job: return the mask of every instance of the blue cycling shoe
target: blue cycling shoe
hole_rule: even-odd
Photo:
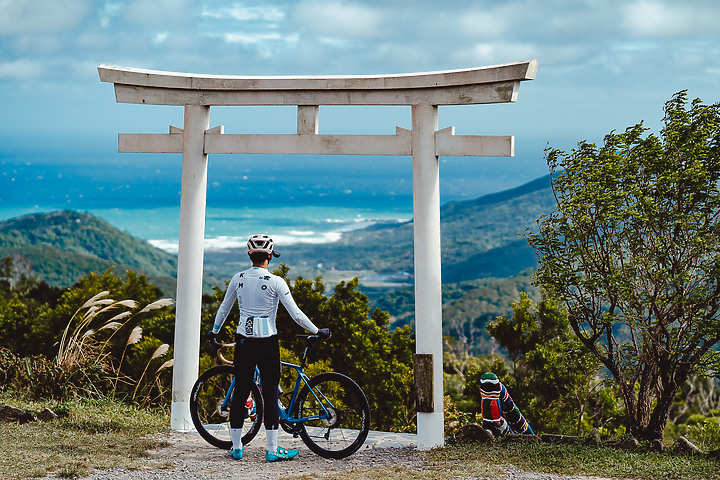
[[[278,447],[275,453],[268,450],[266,450],[265,458],[267,462],[272,462],[280,460],[290,460],[295,457],[298,453],[298,449],[285,449],[281,447]]]
[[[240,448],[231,448],[230,452],[232,456],[235,460],[239,460],[242,459],[243,455],[243,449],[242,447]]]

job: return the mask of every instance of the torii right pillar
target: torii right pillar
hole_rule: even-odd
[[[414,250],[416,345],[415,370],[417,397],[417,414],[418,448],[425,449],[442,445],[444,441],[443,375],[442,368],[443,349],[442,336],[442,305],[439,166],[435,145],[435,133],[438,128],[438,107],[434,105],[412,105],[412,149]]]

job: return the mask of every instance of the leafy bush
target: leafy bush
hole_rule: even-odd
[[[13,390],[33,399],[52,398],[94,397],[111,395],[148,405],[162,403],[169,389],[168,368],[172,365],[170,346],[165,341],[173,323],[167,308],[173,301],[159,298],[160,292],[142,276],[127,271],[125,280],[109,269],[100,275],[93,273],[79,279],[73,287],[64,290],[52,289],[42,282],[15,275],[12,258],[4,258],[0,264],[0,346],[4,349],[0,357],[0,378],[3,390]],[[111,299],[115,295],[134,299],[116,301]]]
[[[445,435],[447,439],[453,439],[464,426],[474,424],[481,424],[482,420],[477,413],[464,411],[458,408],[458,406],[450,396],[444,396],[444,403]]]
[[[720,420],[717,418],[711,417],[709,418],[704,418],[701,420],[687,426],[685,436],[692,442],[704,451],[712,451],[720,448]]]

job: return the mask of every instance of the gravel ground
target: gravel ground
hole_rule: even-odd
[[[94,480],[155,480],[200,479],[205,480],[275,479],[287,477],[314,478],[360,468],[393,466],[397,467],[420,468],[424,465],[423,452],[418,451],[412,446],[400,446],[403,442],[396,442],[397,446],[383,447],[387,442],[368,442],[357,452],[348,458],[340,460],[325,459],[311,452],[299,439],[295,439],[281,432],[279,443],[285,448],[298,448],[300,454],[291,461],[266,462],[264,458],[265,446],[264,432],[263,428],[251,444],[244,446],[244,459],[237,461],[231,458],[229,452],[211,446],[195,433],[174,433],[156,436],[161,440],[169,442],[170,446],[150,453],[159,468],[151,470],[132,470],[116,469],[105,471],[96,471],[87,479]]]
[[[383,468],[393,468],[404,467],[419,472],[427,467],[425,459],[426,453],[415,448],[414,436],[373,432],[360,450],[348,458],[340,460],[323,459],[312,452],[300,441],[281,432],[279,442],[283,447],[298,448],[300,454],[291,461],[269,463],[264,460],[265,445],[264,432],[262,428],[256,439],[244,447],[244,458],[239,461],[233,460],[228,452],[209,445],[197,433],[168,433],[156,437],[171,444],[150,454],[158,468],[139,470],[114,469],[106,471],[95,471],[86,479],[91,480],[162,480],[193,479],[204,480],[285,479],[296,478],[306,480],[323,478],[328,475],[359,469],[378,467]],[[519,471],[514,469],[504,469],[503,475],[497,478],[508,480],[564,480],[580,478]],[[582,477],[583,480],[608,480],[595,477]],[[472,480],[486,480],[474,476]]]

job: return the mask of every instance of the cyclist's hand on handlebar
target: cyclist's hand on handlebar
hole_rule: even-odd
[[[206,340],[210,343],[213,348],[217,350],[222,345],[217,341],[217,337],[218,333],[214,333],[213,330],[208,330],[205,335]]]
[[[318,334],[320,338],[325,339],[329,339],[332,335],[332,334],[329,328],[322,328],[318,330]]]

